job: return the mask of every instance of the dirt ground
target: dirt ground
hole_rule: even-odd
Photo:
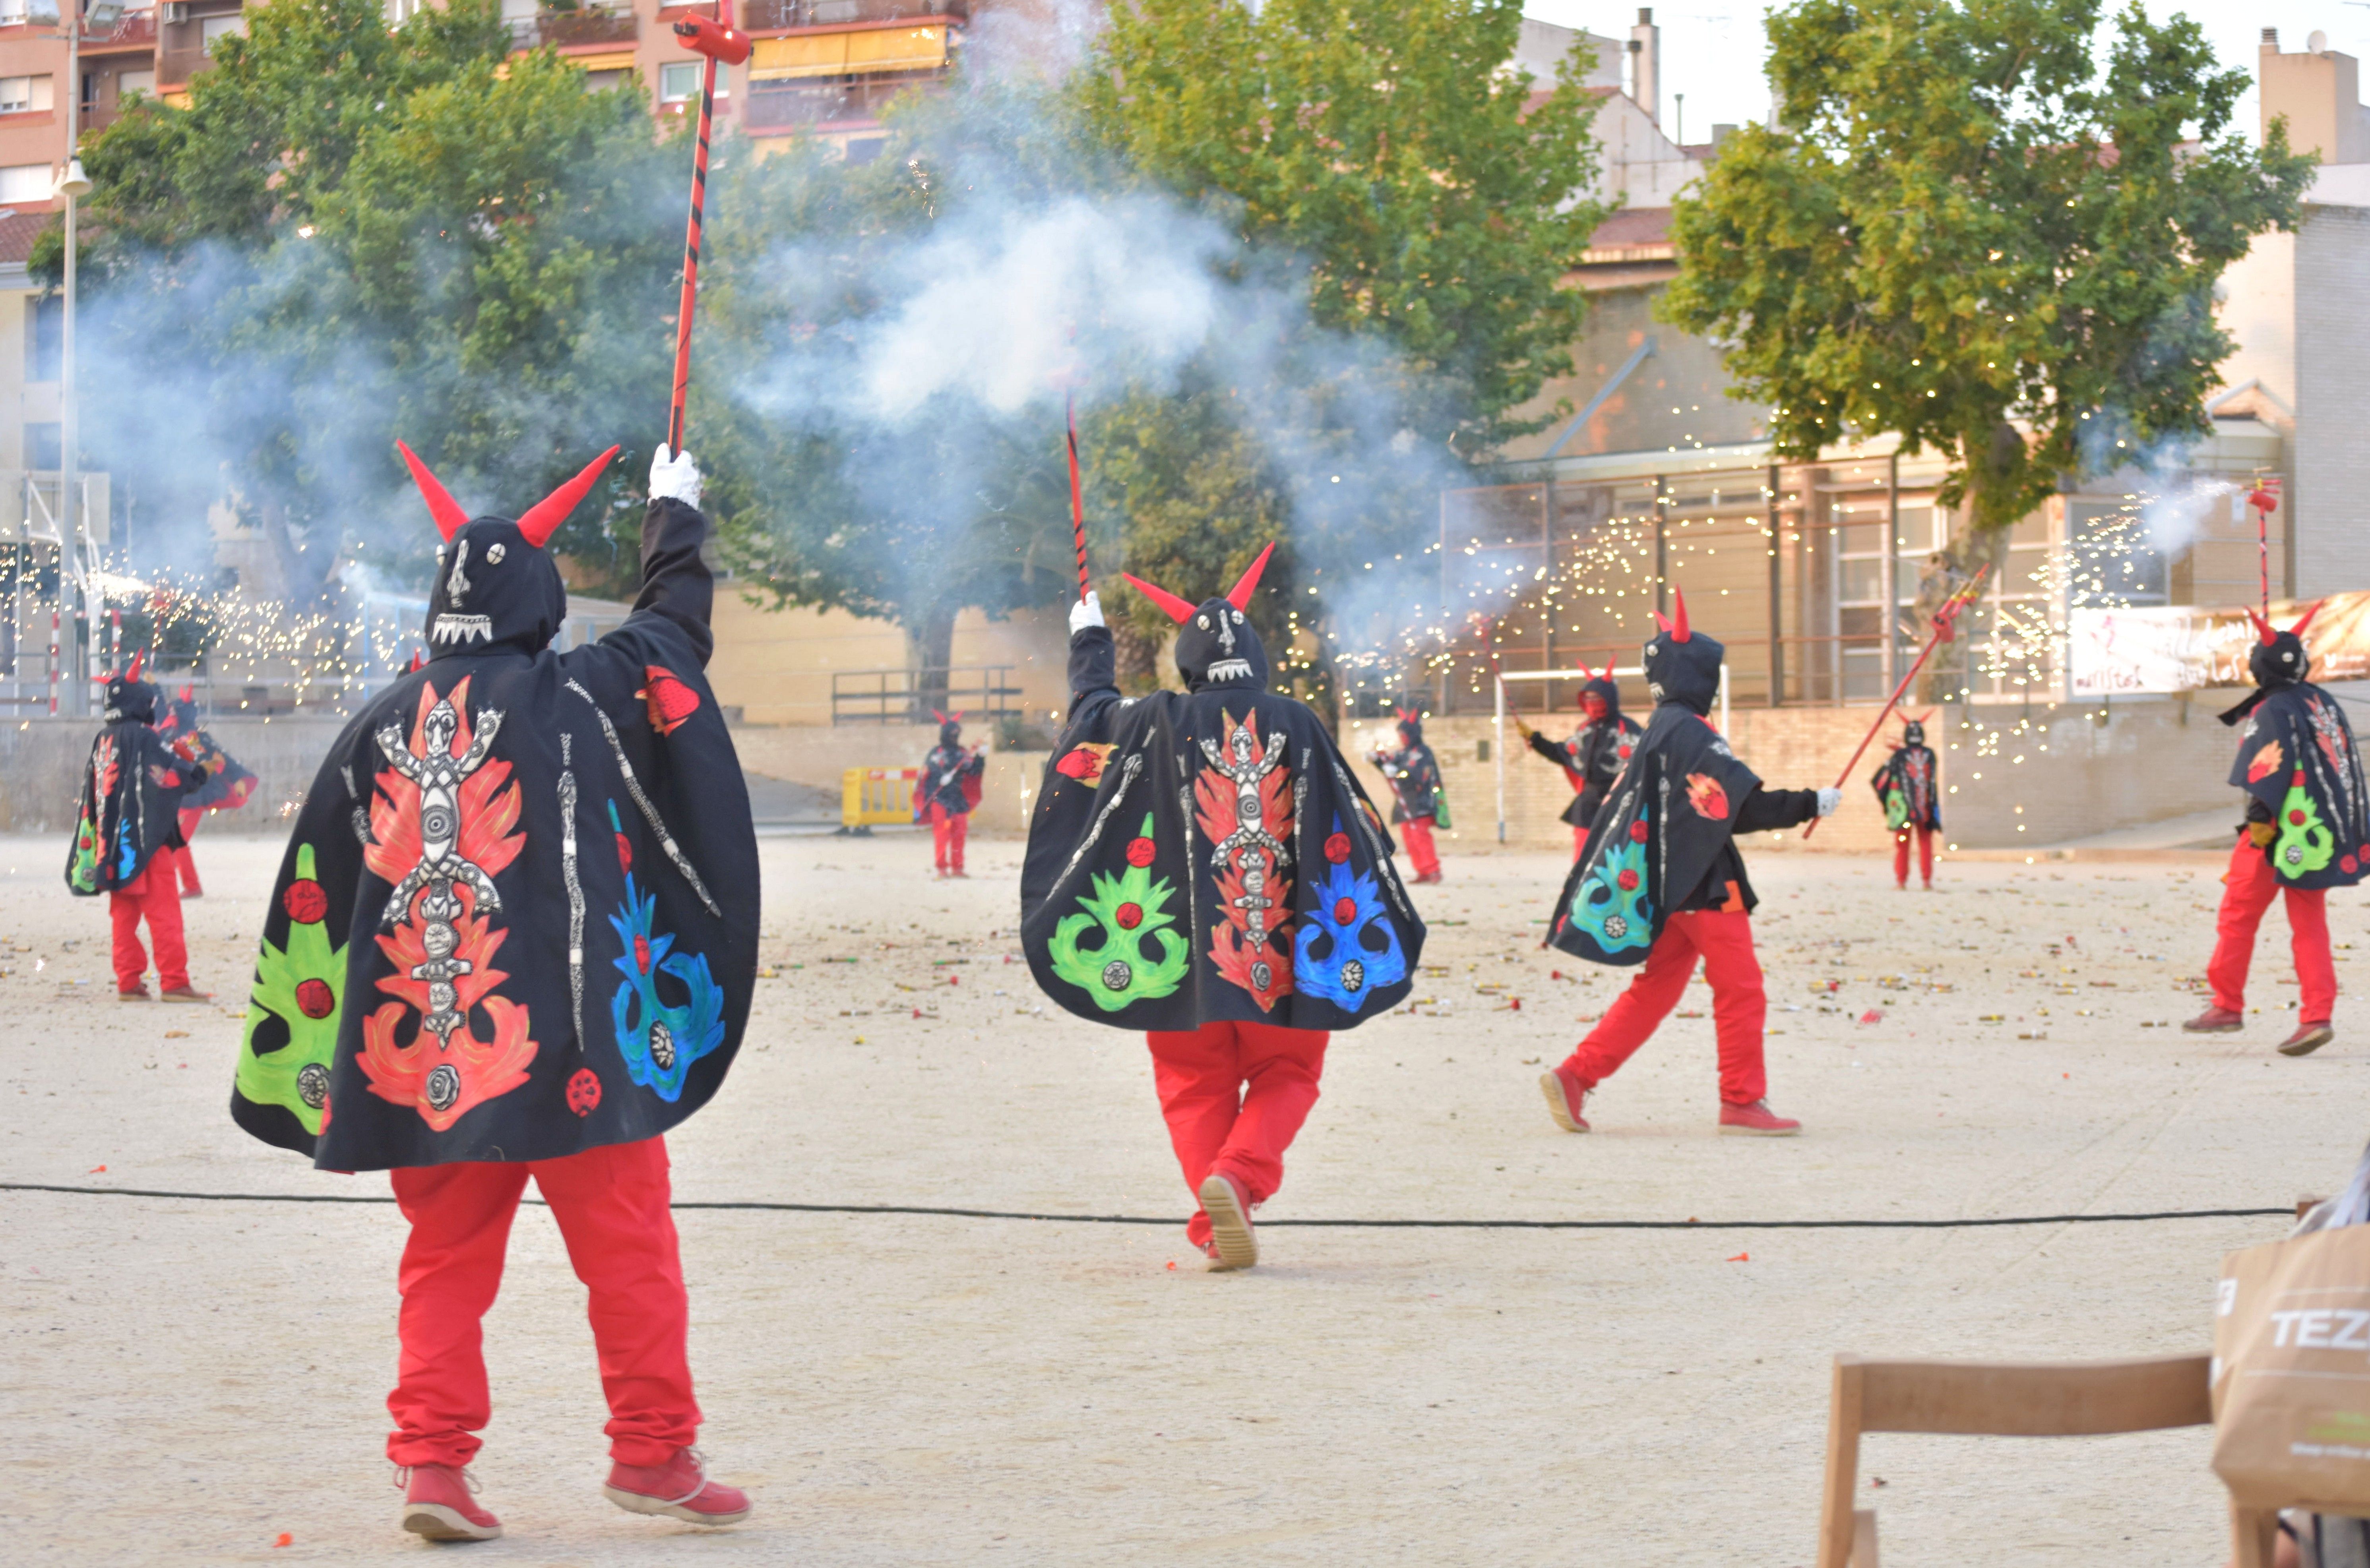
[[[750,1523],[719,1535],[621,1513],[601,1498],[603,1413],[580,1290],[545,1213],[523,1216],[487,1343],[498,1410],[476,1473],[510,1534],[482,1548],[430,1549],[397,1532],[383,1446],[400,1226],[393,1208],[0,1192],[0,1413],[13,1434],[0,1516],[12,1563],[403,1562],[441,1549],[490,1563],[1808,1563],[1812,1553],[1832,1353],[2077,1358],[2203,1349],[2218,1258],[2284,1232],[2270,1218],[1947,1230],[1553,1231],[1267,1228],[1259,1271],[1210,1276],[1174,1227],[740,1210],[681,1215],[708,1455],[757,1500]],[[2203,1042],[2166,1027],[2195,1011],[2217,881],[2203,865],[1945,865],[1946,895],[1897,894],[1870,859],[1761,855],[1759,938],[1770,979],[1773,1101],[1809,1126],[1799,1140],[1718,1139],[1708,1000],[1700,991],[1592,1105],[1596,1135],[1557,1132],[1534,1084],[1621,983],[1536,946],[1561,866],[1545,854],[1466,855],[1421,899],[1432,925],[1423,1005],[1336,1038],[1320,1103],[1264,1220],[1939,1218],[2275,1206],[2341,1185],[2364,1138],[2370,1039],[2341,1007],[2338,1044],[2298,1062],[2271,1052],[2295,1017],[2280,916],[2267,922],[2249,1031]],[[726,1091],[672,1139],[679,1198],[1172,1216],[1187,1213],[1138,1040],[1049,1009],[1011,961],[1018,842],[976,842],[971,881],[934,884],[916,838],[765,840],[767,980]],[[219,836],[198,846],[209,896],[188,906],[196,977],[220,1008],[125,1007],[111,1000],[104,908],[64,894],[62,842],[0,840],[0,996],[20,1024],[0,1039],[0,1180],[228,1193],[385,1195],[384,1177],[330,1177],[243,1137],[224,1114],[255,929],[280,846]],[[2218,1564],[2225,1533],[2203,1431],[2047,1444],[1875,1436],[1864,1459],[1890,1564]],[[2331,913],[2341,944],[2362,941],[2363,900],[2340,894]]]

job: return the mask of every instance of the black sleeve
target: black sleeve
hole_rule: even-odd
[[[714,640],[710,626],[714,579],[699,551],[708,533],[708,521],[697,509],[670,498],[654,498],[649,503],[643,526],[641,560],[643,585],[634,605],[634,613],[653,612],[678,625],[689,638],[704,669],[712,652]]]
[[[1122,700],[1116,683],[1115,642],[1108,627],[1086,626],[1072,635],[1067,670],[1072,706],[1057,748],[1067,750],[1076,736],[1096,737],[1104,710]]]
[[[1785,829],[1807,823],[1816,816],[1817,790],[1775,790],[1761,786],[1749,795],[1736,811],[1733,832],[1742,833]]]
[[[1551,740],[1539,731],[1534,730],[1526,736],[1529,748],[1544,758],[1559,766],[1569,767],[1574,765],[1563,743]]]

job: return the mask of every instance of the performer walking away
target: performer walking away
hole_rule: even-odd
[[[1452,827],[1437,760],[1422,738],[1421,712],[1398,708],[1397,728],[1400,745],[1397,751],[1375,748],[1367,757],[1384,774],[1395,793],[1391,821],[1402,826],[1419,885],[1444,881],[1432,830]]]
[[[1584,682],[1581,697],[1582,723],[1566,741],[1552,741],[1531,728],[1517,713],[1512,716],[1532,750],[1563,769],[1576,795],[1559,818],[1572,829],[1575,860],[1584,853],[1590,827],[1607,792],[1628,760],[1642,731],[1639,725],[1620,713],[1618,687],[1613,679],[1610,660],[1603,672]]]
[[[69,890],[81,897],[108,893],[112,930],[112,961],[121,1001],[150,1001],[144,979],[148,957],[139,940],[139,926],[144,919],[155,953],[161,1001],[178,1003],[204,1002],[212,999],[191,986],[173,857],[182,842],[178,814],[186,799],[209,781],[207,763],[172,747],[153,727],[160,689],[140,679],[141,658],[136,655],[129,670],[107,681],[103,715],[107,726],[95,739],[83,773],[76,833],[64,875]]]
[[[2239,729],[2239,742],[2228,782],[2246,792],[2246,812],[2225,877],[2215,951],[2207,970],[2213,1005],[2183,1026],[2191,1033],[2235,1032],[2243,1027],[2245,989],[2258,926],[2275,895],[2284,895],[2300,995],[2297,1027],[2277,1048],[2284,1055],[2304,1056],[2330,1041],[2337,989],[2325,910],[2326,890],[2357,885],[2370,873],[2370,789],[2341,704],[2307,679],[2310,659],[2300,636],[2320,607],[2317,603],[2289,630],[2274,633],[2267,620],[2253,615],[2260,638],[2249,656],[2258,690],[2220,717]]]
[[[982,800],[984,751],[961,746],[961,710],[950,715],[932,710],[940,726],[938,744],[926,754],[914,793],[915,821],[929,823],[932,830],[937,877],[965,877],[964,854],[969,816]]]
[[[1023,866],[1021,937],[1033,977],[1053,1001],[1081,1018],[1147,1034],[1159,1100],[1186,1185],[1200,1203],[1186,1234],[1222,1270],[1250,1266],[1260,1256],[1250,1214],[1280,1187],[1285,1152],[1317,1099],[1329,1035],[1386,1013],[1411,990],[1425,932],[1391,863],[1392,841],[1317,715],[1297,700],[1267,691],[1270,664],[1246,612],[1269,554],[1263,553],[1228,594],[1194,605],[1135,578],[1127,578],[1181,624],[1175,658],[1188,690],[1123,701],[1116,689],[1113,641],[1091,592],[1072,611],[1071,715],[1044,777]]]
[[[1734,840],[1736,834],[1792,827],[1835,810],[1840,790],[1767,790],[1707,721],[1725,649],[1716,639],[1690,631],[1683,594],[1643,652],[1647,680],[1657,704],[1636,752],[1594,822],[1587,853],[1570,872],[1549,921],[1550,943],[1564,952],[1605,965],[1644,967],[1567,1059],[1539,1080],[1555,1122],[1569,1133],[1591,1130],[1582,1112],[1586,1097],[1638,1049],[1675,1005],[1700,959],[1712,993],[1719,1054],[1721,1134],[1783,1136],[1800,1132],[1800,1122],[1774,1115],[1766,1097],[1764,976],[1753,946],[1749,914],[1758,902]]]
[[[1920,872],[1925,889],[1931,892],[1934,859],[1933,840],[1940,829],[1937,755],[1925,742],[1923,717],[1904,720],[1903,741],[1870,780],[1885,814],[1886,824],[1895,836],[1894,871],[1898,889],[1907,890],[1912,837],[1916,839]]]
[[[211,812],[238,809],[252,796],[259,782],[255,774],[239,764],[202,727],[191,688],[184,686],[155,727],[189,755],[205,762],[209,775],[202,785],[183,798],[178,818],[182,844],[171,852],[182,898],[201,898],[202,888],[195,869],[190,842],[200,822]]]
[[[548,1205],[588,1295],[614,1459],[604,1494],[625,1510],[722,1526],[748,1516],[746,1495],[708,1479],[693,1444],[701,1422],[686,1357],[687,1310],[663,1134],[715,1095],[740,1044],[754,987],[759,902],[754,836],[738,758],[706,678],[712,592],[696,466],[658,447],[642,533],[642,589],[628,618],[601,640],[560,654],[549,646],[568,610],[560,572],[542,546],[603,475],[616,448],[520,517],[468,516],[407,447],[404,454],[443,536],[426,626],[431,660],[387,689],[338,738],[305,798],[269,908],[230,1108],[247,1132],[339,1173],[386,1170],[409,1231],[398,1275],[400,1354],[387,1449],[404,1491],[402,1528],[434,1540],[489,1539],[501,1530],[466,1477],[491,1413],[479,1323],[497,1295],[511,1224],[530,1176]]]

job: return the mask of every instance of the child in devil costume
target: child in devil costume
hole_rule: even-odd
[[[1549,922],[1549,942],[1562,951],[1602,964],[1645,967],[1569,1058],[1539,1080],[1553,1118],[1567,1132],[1591,1130],[1582,1114],[1586,1096],[1635,1053],[1676,1003],[1700,959],[1712,991],[1719,1050],[1721,1134],[1783,1136],[1800,1131],[1800,1122],[1776,1116],[1767,1105],[1763,1032],[1766,1008],[1763,974],[1752,945],[1750,914],[1756,903],[1734,835],[1792,827],[1835,811],[1840,790],[1770,791],[1732,752],[1706,717],[1718,692],[1723,645],[1690,630],[1683,594],[1643,652],[1647,679],[1657,705],[1634,755],[1593,824],[1587,853],[1569,875]]]
[[[434,1540],[486,1539],[501,1531],[465,1476],[491,1410],[479,1340],[524,1185],[535,1178],[583,1282],[610,1420],[609,1499],[627,1510],[724,1526],[749,1513],[743,1494],[708,1480],[693,1446],[701,1419],[686,1359],[687,1308],[662,1135],[717,1093],[740,1043],[754,985],[758,908],[756,848],[741,769],[706,676],[712,591],[696,467],[659,447],[642,532],[642,590],[625,623],[596,642],[561,653],[549,647],[567,612],[566,589],[544,544],[607,469],[614,449],[517,519],[466,514],[407,447],[402,451],[443,537],[425,631],[432,658],[371,702],[335,742],[299,813],[268,915],[231,1104],[248,1132],[338,1172],[386,1170],[409,1231],[398,1275],[400,1356],[387,1449],[404,1491],[402,1527]]]
[[[1939,830],[1938,756],[1924,741],[1923,716],[1904,720],[1902,743],[1870,779],[1895,841],[1894,871],[1898,889],[1906,890],[1909,874],[1911,841],[1916,836],[1923,887],[1931,892],[1934,859],[1933,840]]]
[[[188,798],[209,782],[208,763],[190,755],[186,739],[178,750],[152,727],[160,691],[140,678],[141,658],[136,655],[128,671],[109,679],[105,688],[104,728],[94,741],[84,773],[75,836],[65,872],[67,886],[78,897],[108,892],[112,928],[112,957],[120,1001],[145,1002],[147,956],[139,940],[139,925],[144,918],[155,952],[161,1000],[179,1004],[210,1001],[190,983],[173,856],[182,844],[179,813]]]
[[[1368,753],[1369,761],[1382,772],[1395,793],[1391,821],[1402,827],[1419,884],[1442,882],[1443,876],[1432,830],[1434,826],[1450,827],[1446,798],[1436,758],[1422,739],[1421,714],[1417,710],[1398,709],[1397,729],[1401,746],[1394,752],[1376,748]]]
[[[2277,1048],[2284,1055],[2304,1056],[2330,1041],[2337,989],[2325,910],[2326,889],[2357,885],[2370,873],[2370,787],[2341,704],[2307,679],[2310,658],[2300,637],[2319,607],[2317,603],[2291,629],[2275,633],[2267,620],[2249,612],[2259,633],[2249,664],[2259,689],[2220,718],[2239,729],[2239,742],[2228,782],[2247,793],[2247,809],[2225,877],[2215,951],[2207,970],[2213,1005],[2183,1026],[2192,1033],[2236,1032],[2244,1026],[2244,990],[2258,927],[2275,894],[2284,898],[2300,992],[2297,1027]]]
[[[1643,729],[1619,712],[1619,694],[1609,660],[1604,671],[1584,682],[1581,698],[1582,723],[1566,741],[1552,741],[1529,727],[1517,713],[1512,716],[1531,750],[1563,769],[1576,795],[1559,818],[1572,829],[1575,862],[1585,853],[1589,829],[1607,792],[1632,754]]]
[[[1034,979],[1052,1000],[1080,1017],[1147,1035],[1159,1099],[1186,1185],[1200,1203],[1186,1233],[1219,1270],[1249,1266],[1259,1258],[1250,1211],[1279,1188],[1284,1153],[1316,1101],[1329,1036],[1386,1013],[1410,990],[1426,933],[1391,864],[1392,841],[1316,715],[1295,699],[1268,692],[1269,662],[1246,611],[1268,555],[1263,553],[1227,595],[1195,605],[1133,578],[1127,578],[1181,624],[1175,659],[1189,690],[1125,701],[1116,690],[1113,641],[1092,593],[1073,609],[1070,668],[1073,710],[1044,777],[1024,861],[1021,939]]]
[[[201,821],[211,812],[238,809],[251,797],[259,783],[256,775],[238,763],[202,727],[191,688],[184,686],[155,727],[186,754],[204,761],[210,773],[202,786],[183,798],[178,818],[182,843],[171,852],[182,898],[201,898],[203,891],[195,869],[190,841]]]
[[[964,855],[969,817],[982,799],[984,752],[961,746],[962,712],[949,715],[932,710],[940,726],[938,746],[926,754],[913,795],[915,822],[930,824],[933,836],[936,876],[965,877]]]

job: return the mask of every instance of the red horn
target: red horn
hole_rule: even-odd
[[[2290,631],[2300,636],[2326,602],[2326,599],[2317,601],[2291,626]]]
[[[194,692],[193,686],[186,685],[179,691],[177,701],[186,703],[193,701]]]
[[[2247,612],[2250,621],[2257,630],[2260,643],[2264,646],[2269,646],[2273,642],[2276,635],[2266,618],[2249,606]]]
[[[1674,587],[1673,590],[1674,609],[1674,615],[1672,629],[1673,641],[1682,643],[1689,641],[1691,636],[1687,612],[1683,590]]]
[[[540,548],[575,509],[600,477],[619,449],[614,444],[578,474],[518,519],[517,525],[530,544]]]
[[[426,502],[442,537],[449,542],[468,520],[467,515],[427,466],[404,441],[397,441],[397,445]]]
[[[1264,549],[1225,597],[1237,610],[1247,610],[1251,596],[1275,547],[1271,541]]]
[[[1190,621],[1195,612],[1196,607],[1169,592],[1123,571],[1122,578],[1169,615],[1180,626]]]
[[[140,680],[144,663],[145,647],[136,650],[126,674],[126,681],[135,682]]]

